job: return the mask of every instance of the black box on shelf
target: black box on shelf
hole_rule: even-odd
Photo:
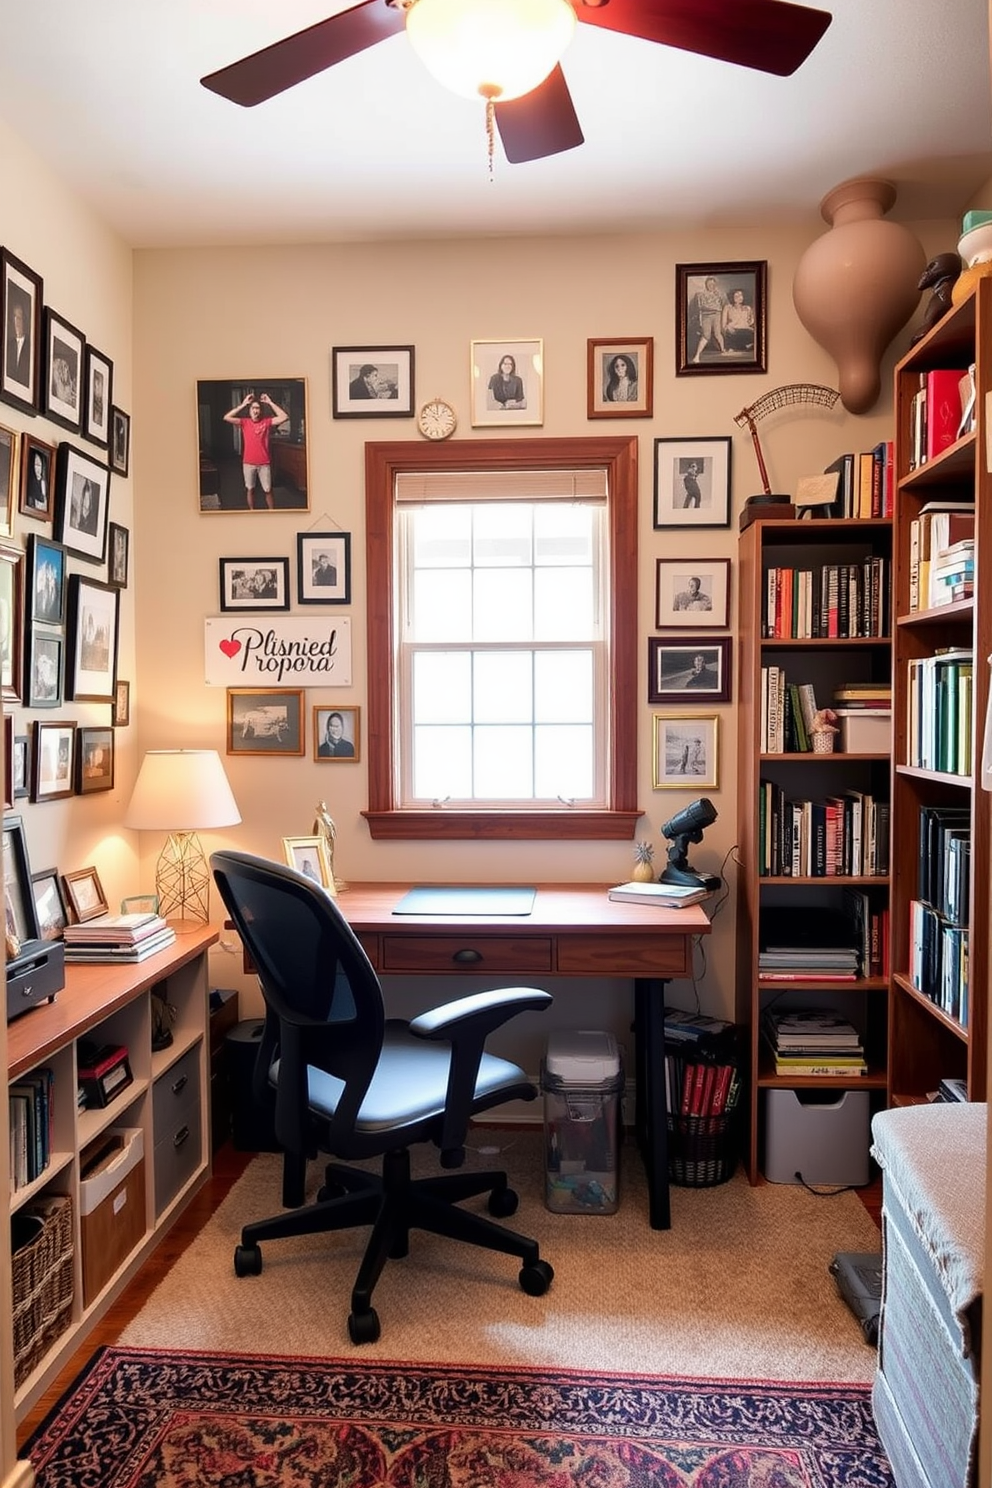
[[[20,954],[6,963],[7,993],[7,1022],[45,1001],[52,1001],[65,984],[64,945],[61,940],[51,941],[37,939],[23,942]]]
[[[96,1046],[84,1040],[79,1047],[79,1059],[78,1078],[84,1093],[86,1107],[105,1108],[120,1092],[131,1084],[133,1079],[126,1047],[110,1045]]]

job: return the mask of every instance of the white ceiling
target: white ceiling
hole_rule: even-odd
[[[449,94],[426,74],[401,34],[249,111],[201,88],[199,77],[350,5],[344,0],[8,0],[0,24],[0,115],[134,246],[158,246],[643,230],[678,226],[721,226],[812,211],[830,188],[850,175],[882,174],[899,184],[896,217],[955,216],[992,172],[987,0],[816,0],[835,17],[819,47],[792,78],[780,79],[581,25],[562,62],[587,143],[561,156],[511,167],[498,147],[490,179],[482,107]]]

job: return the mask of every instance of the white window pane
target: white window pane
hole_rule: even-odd
[[[474,740],[475,796],[495,800],[527,799],[533,796],[532,732],[529,727],[476,727]]]
[[[413,591],[411,609],[411,637],[419,641],[470,641],[471,605],[471,575],[469,571],[418,570],[413,577]]]
[[[535,562],[542,565],[592,563],[594,548],[594,533],[602,508],[586,508],[561,502],[536,505],[534,526]]]
[[[413,768],[413,794],[417,799],[442,800],[450,797],[464,799],[469,798],[472,792],[471,751],[472,731],[466,727],[418,727],[413,730],[414,763]]]
[[[532,560],[533,506],[509,503],[480,504],[475,513],[473,557],[476,566],[531,566]]]
[[[559,795],[567,800],[584,800],[593,796],[593,739],[591,727],[553,727],[539,726],[535,732],[535,795],[555,799]]]
[[[445,506],[428,506],[411,510],[408,516],[413,532],[413,563],[415,568],[468,567],[471,560],[472,513],[470,507],[452,504]]]
[[[533,720],[534,701],[533,658],[530,652],[481,652],[475,656],[473,695],[474,716],[477,723],[529,723]]]
[[[474,578],[473,611],[473,636],[476,641],[529,641],[533,636],[532,603],[532,569],[521,570],[476,570]]]
[[[460,722],[469,723],[472,715],[471,658],[470,653],[419,653],[413,657],[413,720],[418,725],[433,723]]]
[[[594,674],[592,652],[558,652],[538,653],[535,659],[535,714],[538,722],[577,722],[591,724],[593,717],[594,693]]]
[[[535,611],[534,638],[540,640],[592,640],[596,633],[596,621],[592,570],[588,569],[563,568],[559,569],[539,569],[535,573],[534,607]]]

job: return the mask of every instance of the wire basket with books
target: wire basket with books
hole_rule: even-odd
[[[669,1178],[675,1185],[700,1188],[718,1185],[732,1178],[738,1163],[739,1126],[738,1121],[741,1086],[740,1066],[736,1054],[736,1030],[733,1024],[701,1014],[691,1014],[669,1009],[665,1018],[668,1155]]]

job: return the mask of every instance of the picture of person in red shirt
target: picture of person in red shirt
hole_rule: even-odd
[[[257,397],[252,389],[239,404],[224,415],[225,421],[239,426],[242,434],[242,461],[247,503],[249,510],[255,507],[256,482],[265,494],[266,506],[273,508],[270,442],[270,431],[288,421],[288,414],[274,403],[266,392]],[[263,405],[271,412],[263,417]]]

